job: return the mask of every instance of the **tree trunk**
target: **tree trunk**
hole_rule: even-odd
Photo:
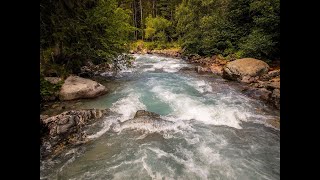
[[[142,26],[140,26],[142,30],[141,32],[142,32],[141,36],[142,34],[142,41],[143,39],[143,34],[144,34],[143,31],[144,31],[143,28],[143,14],[142,1],[140,0],[140,7],[141,19],[141,23],[140,21],[141,25]]]
[[[137,12],[136,8],[136,4],[135,0],[133,0],[133,17],[134,27],[137,28],[137,23],[136,12]],[[137,40],[137,31],[135,30],[134,32],[135,40]]]
[[[157,0],[155,0],[155,18],[157,15]]]
[[[152,15],[154,19],[156,17],[155,10],[155,0],[153,0],[152,3]]]
[[[135,28],[134,17],[134,13],[133,2],[131,3],[132,15],[132,23]],[[135,37],[135,32],[133,32],[134,34],[134,39]]]

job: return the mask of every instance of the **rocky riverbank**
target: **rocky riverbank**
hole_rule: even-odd
[[[52,116],[44,115],[40,115],[40,152],[41,158],[49,158],[57,155],[61,152],[68,147],[73,146],[79,145],[85,143],[89,141],[85,128],[89,124],[91,124],[99,120],[104,117],[110,116],[113,112],[108,109],[82,109],[80,110],[72,110],[66,111],[57,115]],[[157,129],[168,126],[173,124],[173,122],[161,119],[159,114],[143,110],[138,110],[133,118],[128,120],[124,122],[118,122],[117,126],[109,127],[114,131],[119,131],[119,128],[124,129],[135,129],[148,130]]]
[[[175,58],[179,57],[191,63],[196,65],[195,71],[200,74],[213,74],[221,76],[226,79],[233,81],[237,81],[245,85],[245,88],[243,89],[243,93],[253,98],[261,100],[274,107],[277,109],[280,109],[280,67],[279,62],[272,64],[268,64],[260,60],[252,58],[248,58],[227,60],[217,57],[219,56],[206,57],[202,57],[198,55],[183,56],[179,50],[169,49],[167,50],[157,50],[133,52],[131,53],[150,54],[155,54]]]
[[[41,158],[45,158],[57,154],[61,151],[67,146],[71,145],[75,145],[83,143],[87,141],[87,134],[82,130],[86,125],[95,121],[111,112],[107,109],[100,110],[98,109],[87,109],[85,110],[74,110],[66,111],[57,115],[49,117],[48,115],[40,115],[40,144]]]
[[[131,66],[134,58],[127,54],[121,54],[115,58],[111,61],[94,64],[91,60],[87,60],[85,64],[79,70],[78,74],[56,74],[44,73],[42,78],[40,80],[40,95],[41,99],[40,108],[41,111],[46,107],[53,102],[57,102],[68,101],[77,99],[94,98],[101,95],[107,93],[109,89],[97,82],[103,82],[105,78],[101,79],[102,76],[106,75],[110,77],[116,76],[118,72]]]

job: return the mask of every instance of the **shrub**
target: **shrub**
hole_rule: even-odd
[[[274,48],[276,44],[276,42],[273,42],[271,36],[263,33],[263,32],[256,30],[255,29],[252,33],[245,38],[244,37],[243,43],[240,43],[239,46],[243,53],[243,56],[250,57],[252,57],[260,59],[268,59],[269,56],[273,54],[275,50]]]

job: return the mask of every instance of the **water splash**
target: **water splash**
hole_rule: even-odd
[[[188,65],[181,60],[150,55],[133,55],[137,58],[133,65],[134,69],[127,71],[129,78],[125,78],[125,73],[118,77],[122,84],[117,90],[107,95],[103,98],[92,100],[90,106],[94,101],[101,108],[109,108],[117,114],[104,119],[98,126],[97,130],[90,134],[91,143],[83,145],[84,151],[73,159],[69,161],[62,156],[61,161],[57,160],[54,165],[41,166],[41,176],[53,179],[172,179],[280,179],[280,148],[279,144],[280,138],[279,131],[262,125],[269,119],[279,118],[278,114],[259,102],[243,95],[227,83],[222,84],[220,79],[210,77],[206,79],[192,74],[175,73],[182,67]],[[148,121],[142,121],[138,123],[129,123],[137,110],[146,110],[161,114],[161,118],[173,123],[156,123]],[[49,176],[45,172],[49,170],[53,170]],[[78,152],[71,151],[67,157]]]

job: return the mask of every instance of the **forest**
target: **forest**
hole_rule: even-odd
[[[271,179],[276,180],[280,179],[280,28],[280,0],[40,0],[40,173],[40,179],[190,179]]]
[[[94,63],[108,62],[112,63],[114,58],[118,55],[127,52],[131,49],[136,48],[137,44],[143,43],[145,48],[154,49],[179,48],[185,56],[196,54],[206,57],[218,55],[228,58],[239,58],[250,57],[269,62],[280,59],[280,0],[57,0],[40,0],[40,76],[52,76],[66,77],[69,73],[78,74],[82,65],[89,59]],[[46,83],[42,81],[42,86]]]

